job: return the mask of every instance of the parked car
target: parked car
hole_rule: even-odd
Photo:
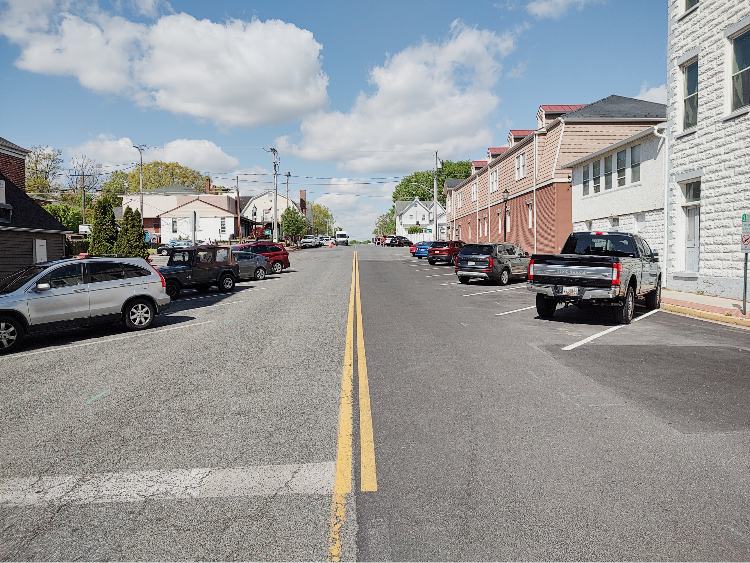
[[[619,232],[573,232],[564,244],[561,254],[533,254],[528,269],[528,288],[536,293],[536,307],[540,318],[551,318],[554,314],[557,304],[562,302],[583,305],[600,305],[612,308],[619,323],[628,325],[633,319],[636,298],[643,297],[650,309],[659,308],[661,299],[661,271],[657,252],[653,251],[644,239],[635,234]]]
[[[432,266],[438,262],[443,262],[453,264],[458,253],[464,244],[462,241],[433,241],[428,250],[428,261]]]
[[[270,241],[255,241],[257,242],[237,244],[232,246],[232,251],[242,250],[246,250],[266,257],[270,265],[271,272],[275,274],[280,274],[286,268],[290,267],[289,253],[281,243],[274,243]]]
[[[418,242],[415,246],[415,250],[413,255],[419,259],[421,259],[428,256],[428,251],[432,243],[431,241],[425,241],[423,242]]]
[[[165,291],[165,278],[142,258],[85,258],[81,259],[66,259],[25,267],[0,280],[0,353],[10,352],[18,347],[24,336],[30,333],[50,331],[70,325],[87,325],[103,322],[121,321],[128,330],[142,330],[152,326],[156,315],[169,305],[170,299]]]
[[[391,238],[392,240],[393,236],[385,236],[383,239],[383,246],[390,246]]]
[[[157,254],[162,255],[167,255],[171,250],[179,248],[185,248],[189,247],[194,246],[194,242],[187,240],[180,240],[174,239],[163,245],[157,246]],[[198,246],[204,242],[202,241],[198,241]]]
[[[403,236],[398,236],[398,235],[390,238],[388,245],[394,247],[412,246],[412,242],[407,238]]]
[[[250,279],[258,281],[265,279],[269,266],[268,259],[264,256],[248,251],[233,251],[232,255],[238,266],[240,280]]]
[[[506,286],[513,278],[520,279],[526,279],[528,264],[530,260],[529,254],[516,245],[507,243],[492,244],[468,244],[463,246],[457,256],[455,264],[455,271],[460,282],[465,284],[472,279],[480,279],[489,280]]]
[[[159,270],[166,280],[166,292],[173,299],[178,297],[182,289],[193,288],[203,292],[208,291],[210,287],[215,286],[221,291],[228,292],[233,290],[236,282],[239,278],[239,269],[237,263],[232,259],[229,247],[204,245],[171,251],[170,257],[166,266],[160,266]]]
[[[412,256],[415,256],[416,248],[416,244],[414,243],[412,243],[409,248],[409,251]]]
[[[333,239],[329,236],[321,236],[319,238],[321,245],[329,245]]]
[[[312,235],[306,235],[301,239],[299,244],[300,248],[315,248],[321,246],[320,240],[316,236]]]

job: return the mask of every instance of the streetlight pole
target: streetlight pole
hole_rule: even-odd
[[[140,205],[140,213],[142,224],[142,227],[145,223],[144,218],[144,210],[143,177],[143,151],[146,147],[146,145],[133,145],[133,149],[134,148],[139,151],[140,160],[139,177],[139,183]]]
[[[438,230],[437,205],[438,195],[437,197],[438,183],[437,176],[439,159],[438,158],[438,153],[439,152],[435,151],[435,163],[433,179],[433,240],[438,240]]]
[[[504,206],[503,229],[503,241],[507,243],[507,234],[508,228],[507,221],[508,217],[507,212],[507,208],[509,195],[509,191],[507,188],[503,191],[504,202]]]
[[[278,223],[277,218],[278,200],[278,171],[280,162],[279,161],[278,151],[274,147],[270,147],[267,152],[271,152],[273,157],[273,182],[274,186],[273,209],[272,238],[273,242],[278,242]]]

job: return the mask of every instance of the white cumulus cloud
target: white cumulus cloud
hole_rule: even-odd
[[[10,2],[0,14],[1,33],[22,50],[15,64],[20,68],[33,72],[74,77],[85,87],[94,91],[125,95],[142,105],[208,120],[224,126],[249,126],[286,121],[319,109],[326,103],[328,79],[321,67],[321,46],[309,31],[279,20],[231,20],[219,23],[182,13],[161,16],[150,24],[140,24],[102,11],[95,6],[76,13],[63,9],[66,5],[49,0],[30,0],[26,2]],[[138,2],[141,9],[154,14],[159,2]]]
[[[494,91],[501,68],[501,60],[514,49],[516,34],[511,32],[501,34],[471,27],[457,21],[452,24],[449,35],[444,42],[424,42],[407,48],[387,59],[384,64],[371,69],[369,80],[374,89],[372,93],[360,93],[349,112],[329,111],[313,114],[303,119],[298,137],[285,136],[277,139],[277,145],[283,150],[307,159],[336,161],[341,168],[355,171],[410,170],[430,164],[432,151],[439,150],[443,157],[464,157],[469,152],[487,147],[493,136],[486,122],[500,101]]]
[[[647,83],[643,83],[639,92],[635,97],[642,100],[666,104],[667,102],[667,91],[666,84],[663,84],[651,87]]]
[[[601,0],[530,0],[526,7],[528,12],[532,15],[539,18],[549,18],[556,19],[562,16],[571,9],[576,9],[580,10],[589,5],[601,2]]]
[[[239,165],[238,159],[224,152],[221,148],[211,141],[198,139],[176,139],[157,147],[147,147],[143,154],[144,162],[158,160],[170,162],[176,162],[200,171],[224,172],[232,170]],[[83,154],[95,161],[110,166],[131,164],[139,160],[139,152],[133,147],[135,143],[128,137],[117,138],[105,135],[100,135],[68,150],[67,154],[74,155]]]

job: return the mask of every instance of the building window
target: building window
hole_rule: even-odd
[[[496,169],[490,172],[490,192],[496,192],[498,189],[498,170]]]
[[[604,158],[604,163],[605,185],[605,190],[611,189],[613,184],[612,178],[613,168],[613,157],[614,156],[610,155]]]
[[[497,213],[498,233],[502,233],[502,226],[501,213],[499,210]]]
[[[750,105],[750,31],[746,31],[744,34],[732,39],[732,111]]]
[[[470,223],[469,222],[468,229],[468,238],[471,239],[472,237],[472,227]]]
[[[522,154],[517,155],[515,159],[515,176],[516,180],[522,179],[525,175],[525,154],[521,153]]]
[[[176,234],[178,232],[177,227],[177,220],[176,218],[172,218],[171,221],[171,230],[173,234]]]
[[[601,184],[600,181],[600,175],[601,169],[600,171],[601,162],[598,160],[593,162],[593,173],[592,171],[593,179],[593,189],[594,193],[599,193]]]
[[[589,166],[587,163],[583,168],[583,195],[585,196],[589,195]]]
[[[612,229],[614,229],[619,228],[620,224],[619,217],[611,217],[610,220],[610,224]]]
[[[225,217],[221,217],[220,220],[220,231],[221,233],[225,233],[226,231],[226,219]]]
[[[488,219],[486,216],[483,220],[484,224],[484,235],[487,236],[488,236]]]
[[[686,203],[691,203],[700,202],[701,192],[701,185],[700,181],[686,183],[684,187],[685,195],[685,199]]]
[[[473,202],[477,201],[477,183],[478,182],[474,181],[471,188],[471,201]]]
[[[617,153],[617,186],[624,186],[626,182],[626,151],[622,150]]]
[[[684,85],[683,118],[683,129],[687,130],[697,126],[698,100],[698,61],[696,60],[683,67]]]
[[[685,0],[685,11],[688,11],[698,5],[699,1],[700,0]]]
[[[510,232],[511,217],[511,213],[510,209],[506,209],[506,218],[505,222],[506,232]]]
[[[530,201],[527,205],[528,223],[528,227],[529,229],[533,228],[533,205]]]
[[[630,148],[631,154],[631,161],[630,165],[631,171],[631,182],[639,182],[640,180],[641,147],[641,145],[635,145]]]

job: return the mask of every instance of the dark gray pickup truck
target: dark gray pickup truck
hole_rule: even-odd
[[[554,255],[535,254],[531,257],[527,276],[528,288],[536,293],[536,307],[540,318],[552,318],[558,303],[572,303],[583,306],[590,305],[600,305],[612,308],[619,323],[628,324],[633,320],[636,298],[645,298],[647,306],[652,309],[659,308],[661,297],[661,271],[657,253],[652,250],[644,239],[635,234],[618,232],[575,232],[569,236],[560,254]]]

